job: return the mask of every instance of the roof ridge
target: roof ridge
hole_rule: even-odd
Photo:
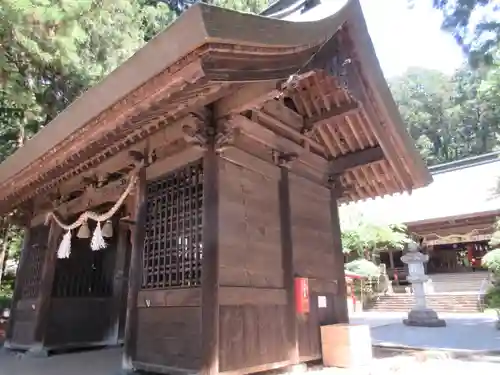
[[[450,162],[448,162],[428,167],[429,171],[433,174],[438,174],[477,166],[492,163],[500,160],[500,150],[476,156],[466,158]]]

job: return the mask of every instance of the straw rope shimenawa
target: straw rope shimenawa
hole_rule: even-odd
[[[90,232],[87,223],[89,219],[96,221],[97,224],[92,236],[90,246],[93,251],[104,249],[107,245],[104,237],[112,237],[112,228],[110,218],[119,210],[134,187],[137,181],[140,164],[131,172],[128,183],[126,188],[114,205],[107,212],[100,214],[93,211],[86,211],[81,214],[76,221],[70,224],[65,224],[54,211],[47,213],[45,225],[49,225],[51,219],[66,231],[59,246],[57,254],[58,258],[69,258],[71,251],[71,231],[79,228],[78,238],[89,238]],[[102,229],[101,226],[102,222],[107,222]]]

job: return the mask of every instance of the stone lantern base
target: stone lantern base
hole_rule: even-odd
[[[411,310],[408,314],[408,318],[403,320],[404,324],[409,326],[430,327],[442,327],[446,326],[445,320],[439,318],[436,312],[431,309],[426,308],[424,309],[415,309]]]

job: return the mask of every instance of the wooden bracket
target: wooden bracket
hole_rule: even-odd
[[[232,146],[235,138],[239,130],[228,124],[218,124],[215,128],[211,126],[202,126],[195,129],[189,126],[183,127],[184,139],[190,144],[205,151],[208,149],[208,145],[213,142],[216,152],[219,153]]]
[[[272,155],[273,161],[277,166],[287,168],[287,169],[291,168],[291,165],[299,156],[297,152],[282,152],[277,150],[273,150]]]
[[[215,141],[215,148],[217,153],[223,152],[226,149],[233,146],[235,139],[239,133],[239,129],[226,125],[216,133],[214,141]]]
[[[185,125],[181,128],[184,134],[184,139],[191,145],[206,151],[209,143],[210,137],[211,136],[210,131],[208,131],[206,126],[194,128],[188,125]]]
[[[220,119],[229,115],[242,112],[251,109],[260,107],[265,102],[277,96],[280,91],[276,88],[280,85],[280,81],[272,80],[270,81],[247,83],[236,91],[215,103],[215,118]]]
[[[339,198],[343,196],[346,191],[350,190],[351,187],[345,186],[342,184],[341,179],[341,175],[339,174],[335,174],[329,173],[327,176],[327,185],[337,198]]]

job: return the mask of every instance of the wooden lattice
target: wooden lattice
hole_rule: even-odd
[[[147,189],[147,206],[146,233],[143,256],[143,272],[142,289],[152,289],[199,286],[201,281],[202,236],[203,166],[201,160],[172,172],[165,176],[149,183]]]
[[[116,233],[111,239],[106,239],[108,243],[105,249],[97,251],[93,251],[90,247],[90,238],[79,239],[74,232],[72,239],[71,246],[71,254],[69,258],[65,259],[57,259],[56,267],[52,292],[53,298],[101,298],[112,296],[113,277],[117,238]],[[91,231],[93,231],[93,223],[89,223]]]

